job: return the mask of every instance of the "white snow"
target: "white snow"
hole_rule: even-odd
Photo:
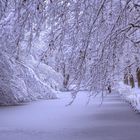
[[[117,88],[122,97],[132,105],[132,108],[133,106],[135,110],[140,111],[140,89],[138,87],[132,88],[129,86],[122,83],[124,82],[120,82]]]
[[[91,124],[88,123],[89,120],[84,121],[85,114],[86,115],[92,113],[90,108],[90,111],[88,111],[90,104],[87,107],[87,104],[88,94],[84,92],[80,92],[81,96],[78,96],[75,101],[71,106],[66,106],[71,100],[71,94],[69,93],[64,93],[58,94],[59,98],[54,100],[42,100],[19,106],[15,106],[3,107],[0,108],[0,140],[16,140],[14,139],[21,140],[32,140],[30,139],[37,140],[50,140],[52,136],[52,132],[53,134],[53,139],[56,140],[61,140],[61,136],[66,134],[62,133],[70,130],[70,133],[74,133],[75,129],[88,128]],[[55,139],[55,135],[60,137],[56,138]],[[76,136],[71,136],[74,137]]]
[[[139,129],[140,131],[140,120],[139,116],[131,111],[127,104],[122,101],[118,95],[114,94],[109,95],[105,97],[102,107],[100,100],[101,102],[100,94],[97,98],[91,99],[91,102],[87,105],[88,96],[86,92],[80,92],[77,97],[74,103],[70,106],[66,107],[66,105],[71,100],[71,96],[69,93],[65,93],[59,94],[59,99],[51,100],[42,100],[19,106],[0,107],[0,140],[130,140],[135,139],[140,136]]]
[[[46,65],[38,60],[35,59],[31,54],[27,56],[25,55],[21,57],[24,57],[17,60],[6,54],[8,53],[0,53],[0,105],[11,105],[18,104],[24,102],[35,100],[42,98],[47,99],[52,99],[56,98],[56,93],[60,91],[60,89],[62,89],[63,78],[61,74],[57,72],[52,68],[50,66]]]
[[[75,102],[70,106],[67,106],[67,104],[71,101],[71,97],[70,93],[62,93],[58,95],[58,99],[50,100],[41,100],[33,102],[19,106],[4,107],[0,108],[1,110],[0,121],[3,120],[3,119],[8,121],[9,122],[9,126],[11,127],[15,126],[18,127],[22,126],[24,128],[32,128],[36,127],[41,129],[42,128],[47,128],[51,129],[52,127],[54,130],[54,126],[55,124],[55,129],[59,129],[60,126],[63,126],[65,129],[65,125],[67,125],[72,126],[71,122],[67,122],[68,119],[71,119],[71,121],[77,121],[75,120],[77,116],[83,115],[84,112],[82,111],[86,110],[87,107],[86,102],[87,104],[88,95],[87,97],[86,93],[82,93],[81,92],[82,96],[76,98]],[[2,126],[4,127],[5,122],[0,122],[2,128]],[[7,113],[6,117],[5,114],[5,113]],[[60,119],[63,117],[63,120]],[[80,99],[79,101],[77,100]]]

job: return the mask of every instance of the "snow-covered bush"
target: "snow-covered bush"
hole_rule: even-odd
[[[43,98],[47,99],[56,98],[56,89],[59,89],[61,86],[58,84],[61,83],[61,76],[48,66],[44,65],[45,64],[40,64],[40,66],[37,70],[34,66],[32,68],[23,63],[18,61],[14,59],[11,59],[7,57],[3,54],[1,54],[0,57],[0,105],[4,105],[15,104],[23,102],[25,102],[38,99],[39,98]],[[50,86],[54,84],[54,85],[56,87]],[[52,79],[52,83],[51,81]]]
[[[0,33],[1,31],[0,38],[0,105],[7,105],[16,104],[29,101],[38,99],[39,98],[43,98],[47,99],[56,98],[57,90],[61,89],[62,81],[62,76],[50,67],[46,65],[41,62],[38,55],[38,51],[42,51],[42,48],[38,45],[41,41],[35,42],[39,37],[42,30],[46,24],[46,11],[47,1],[43,0],[35,0],[31,1],[25,0],[7,0],[5,1],[0,1]]]
[[[131,88],[130,86],[126,85],[125,85],[121,82],[120,82],[117,88],[118,91],[122,98],[128,102],[132,105],[132,108],[133,106],[135,110],[140,111],[140,90],[139,89],[135,87],[136,88]]]

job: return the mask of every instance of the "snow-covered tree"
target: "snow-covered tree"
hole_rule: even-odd
[[[70,89],[74,84],[74,90],[77,91],[81,88],[87,89],[95,92],[106,90],[108,86],[112,86],[116,81],[123,80],[124,76],[128,77],[132,84],[132,76],[134,82],[136,80],[140,81],[138,77],[139,63],[139,46],[140,42],[139,38],[140,34],[140,0],[60,0],[4,0],[6,1],[0,0],[0,52],[1,50],[0,61],[1,77],[0,82],[2,101],[7,102],[11,101],[17,102],[17,100],[29,97],[29,98],[47,96],[47,98],[51,97],[55,97],[54,90],[61,89],[62,85],[61,82],[63,82],[63,89]],[[38,85],[35,88],[34,85]]]
[[[49,3],[48,8],[48,25],[50,30],[49,35],[48,45],[50,50],[52,49],[54,54],[55,65],[56,69],[62,73],[64,77],[64,86],[66,87],[70,85],[70,84],[74,84],[78,87],[83,86],[93,91],[98,90],[104,90],[108,85],[121,78],[122,79],[125,69],[131,65],[131,63],[136,63],[135,59],[138,54],[138,50],[139,40],[139,33],[140,19],[139,15],[140,9],[140,2],[137,0],[98,0],[85,0],[81,1],[75,0],[63,0],[59,1],[53,1]],[[129,53],[128,50],[135,50]],[[46,60],[49,60],[49,55]]]
[[[60,90],[58,89],[61,88],[61,75],[57,73],[51,67],[47,66],[39,61],[39,55],[37,51],[40,51],[44,48],[38,48],[42,45],[40,45],[41,32],[44,28],[43,27],[46,20],[46,10],[47,2],[44,0],[0,0],[0,33],[1,31],[0,38],[0,75],[0,104],[4,105],[11,104],[16,104],[22,102],[34,100],[38,98],[56,98],[56,90]]]

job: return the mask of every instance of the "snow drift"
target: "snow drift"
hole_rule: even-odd
[[[122,97],[123,99],[127,101],[127,102],[131,104],[131,105],[134,109],[135,110],[139,112],[140,112],[140,89],[136,88],[138,87],[132,88],[129,86],[125,85],[121,82],[120,82],[117,88],[119,92],[119,93]]]
[[[28,65],[23,61],[24,62],[14,59],[16,58],[10,58],[6,53],[1,54],[0,52],[0,105],[11,105],[21,103],[43,98],[47,99],[51,99],[56,98],[56,93],[61,87],[61,75],[57,73],[50,67],[46,65],[41,63],[37,65],[37,63]]]

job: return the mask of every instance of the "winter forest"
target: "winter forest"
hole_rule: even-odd
[[[137,140],[140,136],[139,132],[140,128],[140,116],[138,116],[140,109],[140,0],[0,0],[0,126],[0,140],[14,140],[12,139],[22,140],[73,140]],[[93,118],[98,129],[94,128],[91,136],[90,129],[91,125],[89,119],[79,120],[78,116],[91,115],[92,111],[97,116],[97,120]],[[110,119],[114,118],[112,122],[108,123],[112,126],[106,126],[107,120],[98,120],[100,114]],[[120,126],[115,127],[118,120],[123,121],[124,129]],[[131,132],[128,139],[126,129],[135,129],[135,125],[137,129]],[[121,118],[128,118],[129,121],[125,123]],[[62,128],[61,132],[57,130],[62,122]],[[23,126],[24,122],[33,127],[31,127]],[[103,132],[105,125],[107,129],[104,133]],[[34,127],[40,129],[32,131]],[[26,130],[33,135],[27,134]],[[114,114],[120,114],[123,116],[118,116]],[[116,131],[121,132],[119,136]],[[98,124],[100,123],[104,126],[102,127]],[[99,137],[100,133],[104,135]],[[101,105],[101,109],[97,108]],[[62,114],[61,118],[58,114]],[[57,127],[54,124],[56,123]]]

